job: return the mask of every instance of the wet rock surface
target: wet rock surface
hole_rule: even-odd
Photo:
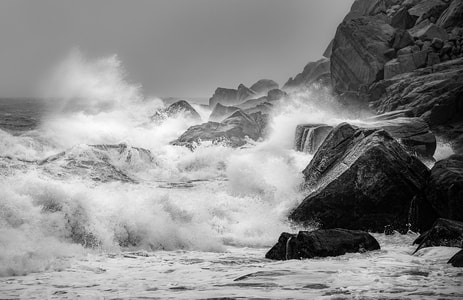
[[[278,241],[267,253],[265,257],[270,259],[279,260],[301,259],[318,257],[337,256],[347,253],[371,251],[380,249],[380,245],[375,238],[366,232],[341,229],[334,229],[307,231],[301,231],[297,234],[292,234],[284,232],[280,236]]]
[[[321,228],[338,228],[370,230],[383,233],[385,226],[391,226],[398,229],[406,228],[408,221],[408,215],[411,202],[415,195],[424,189],[429,171],[417,158],[409,155],[402,146],[383,130],[361,129],[351,125],[344,123],[337,126],[328,136],[322,144],[307,167],[303,171],[308,189],[312,191],[289,216],[290,220],[305,223],[318,222]]]

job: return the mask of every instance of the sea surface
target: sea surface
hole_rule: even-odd
[[[301,188],[303,181],[302,171],[313,157],[293,150],[294,131],[297,124],[309,122],[338,123],[351,117],[336,110],[327,94],[309,91],[276,107],[270,118],[269,131],[265,139],[234,149],[224,144],[200,143],[192,150],[168,144],[190,127],[201,122],[179,115],[158,122],[149,118],[165,105],[160,99],[144,97],[140,89],[128,83],[113,56],[95,61],[72,57],[64,65],[50,89],[58,93],[54,100],[28,99],[0,99],[0,299],[262,299],[463,299],[463,271],[445,262],[460,249],[443,247],[425,248],[413,255],[416,233],[385,235],[375,233],[382,250],[307,260],[273,261],[265,259],[265,253],[278,239],[281,232],[296,232],[303,229],[287,222],[286,216],[309,193]],[[204,106],[193,104],[205,122],[211,112]]]

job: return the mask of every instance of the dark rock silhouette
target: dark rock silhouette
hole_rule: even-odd
[[[450,264],[455,267],[463,267],[463,249],[462,249],[453,256],[448,262]]]
[[[366,232],[341,229],[326,229],[328,230],[301,231],[297,234],[292,234],[284,232],[280,236],[278,241],[267,253],[265,257],[270,259],[279,260],[299,259],[308,258],[334,256],[338,256],[347,253],[358,252],[362,252],[381,249],[379,244],[374,237]]]
[[[457,220],[463,222],[463,155],[452,155],[449,158],[439,161],[433,166],[425,193],[426,200],[436,211],[439,217],[449,219]]]

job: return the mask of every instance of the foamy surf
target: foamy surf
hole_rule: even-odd
[[[225,143],[203,143],[195,146],[194,150],[169,144],[189,127],[202,122],[180,115],[151,123],[149,118],[164,105],[157,99],[144,99],[139,86],[129,84],[116,56],[93,60],[84,58],[80,53],[73,53],[57,69],[44,89],[59,91],[60,105],[42,118],[39,128],[17,135],[0,130],[0,269],[2,292],[6,297],[41,298],[53,295],[60,298],[89,297],[162,297],[189,298],[226,296],[283,298],[289,290],[295,298],[364,296],[369,297],[404,295],[411,298],[434,297],[461,297],[453,280],[459,273],[445,265],[443,256],[425,251],[413,257],[410,245],[415,235],[389,237],[377,235],[383,250],[367,254],[350,254],[335,258],[300,261],[270,262],[263,258],[266,250],[274,243],[281,232],[299,230],[287,222],[287,214],[304,198],[302,169],[310,162],[311,155],[293,150],[295,126],[305,122],[336,124],[354,117],[338,110],[328,91],[319,88],[295,95],[271,113],[268,136],[238,149],[227,147]],[[208,110],[199,111],[203,121],[207,120]],[[442,147],[442,156],[449,150]]]

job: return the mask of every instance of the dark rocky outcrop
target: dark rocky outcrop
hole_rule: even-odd
[[[238,107],[230,106],[225,106],[219,103],[217,103],[211,113],[209,117],[209,121],[219,122],[223,120],[239,109]]]
[[[436,220],[431,229],[425,232],[418,237],[414,242],[414,244],[419,244],[415,252],[423,248],[428,247],[438,246],[457,247],[463,247],[463,222],[439,218],[441,219]]]
[[[238,91],[234,89],[223,88],[219,87],[215,91],[213,95],[209,100],[209,105],[212,109],[217,103],[220,103],[224,105],[229,106],[236,104],[237,104],[238,100]]]
[[[203,141],[209,141],[216,142],[223,141],[234,147],[238,147],[247,143],[247,138],[254,140],[259,139],[264,131],[265,121],[265,117],[260,113],[253,114],[249,115],[240,110],[238,110],[219,124],[219,122],[210,122],[194,126],[191,127],[176,140],[171,143],[175,145],[189,146],[195,143]]]
[[[308,258],[334,256],[338,256],[347,253],[371,251],[380,249],[380,245],[375,238],[366,232],[341,229],[327,229],[329,230],[300,231],[298,234],[282,233],[278,241],[267,253],[265,257],[270,259],[279,260],[299,259]]]
[[[429,125],[434,132],[452,141],[453,146],[457,153],[463,153],[463,58],[459,58],[454,60],[441,63],[427,68],[415,70],[412,73],[402,74],[386,80],[381,81],[372,85],[369,90],[370,98],[370,106],[379,113],[383,113],[398,110],[408,110],[412,111],[414,116],[421,116]]]
[[[448,262],[450,264],[455,267],[463,267],[463,250],[461,250],[455,254]]]
[[[350,91],[357,91],[384,77],[384,65],[389,59],[385,54],[389,51],[391,42],[394,37],[395,29],[382,19],[375,17],[362,17],[341,23],[338,27],[334,40],[331,58],[331,77],[333,86],[337,92]]]
[[[275,81],[268,79],[262,79],[258,81],[251,86],[250,89],[254,91],[257,95],[261,95],[265,94],[269,91],[274,89],[278,89],[279,87],[278,83],[275,82]]]
[[[431,174],[426,188],[425,195],[427,201],[436,211],[439,217],[463,222],[463,155],[453,155],[448,158],[437,162],[431,170]]]
[[[429,171],[418,159],[408,154],[403,147],[386,132],[382,130],[361,129],[343,122],[333,129],[319,148],[312,160],[303,172],[306,180],[306,186],[312,191],[289,216],[290,220],[304,223],[319,222],[322,228],[339,228],[371,230],[381,233],[386,225],[398,229],[404,229],[408,221],[408,213],[412,199],[424,189]]]
[[[302,72],[298,74],[293,78],[288,79],[288,81],[284,84],[283,89],[286,90],[295,90],[307,87],[314,83],[321,83],[326,85],[330,85],[330,60],[326,58],[323,58],[315,62],[309,62],[304,68]]]

